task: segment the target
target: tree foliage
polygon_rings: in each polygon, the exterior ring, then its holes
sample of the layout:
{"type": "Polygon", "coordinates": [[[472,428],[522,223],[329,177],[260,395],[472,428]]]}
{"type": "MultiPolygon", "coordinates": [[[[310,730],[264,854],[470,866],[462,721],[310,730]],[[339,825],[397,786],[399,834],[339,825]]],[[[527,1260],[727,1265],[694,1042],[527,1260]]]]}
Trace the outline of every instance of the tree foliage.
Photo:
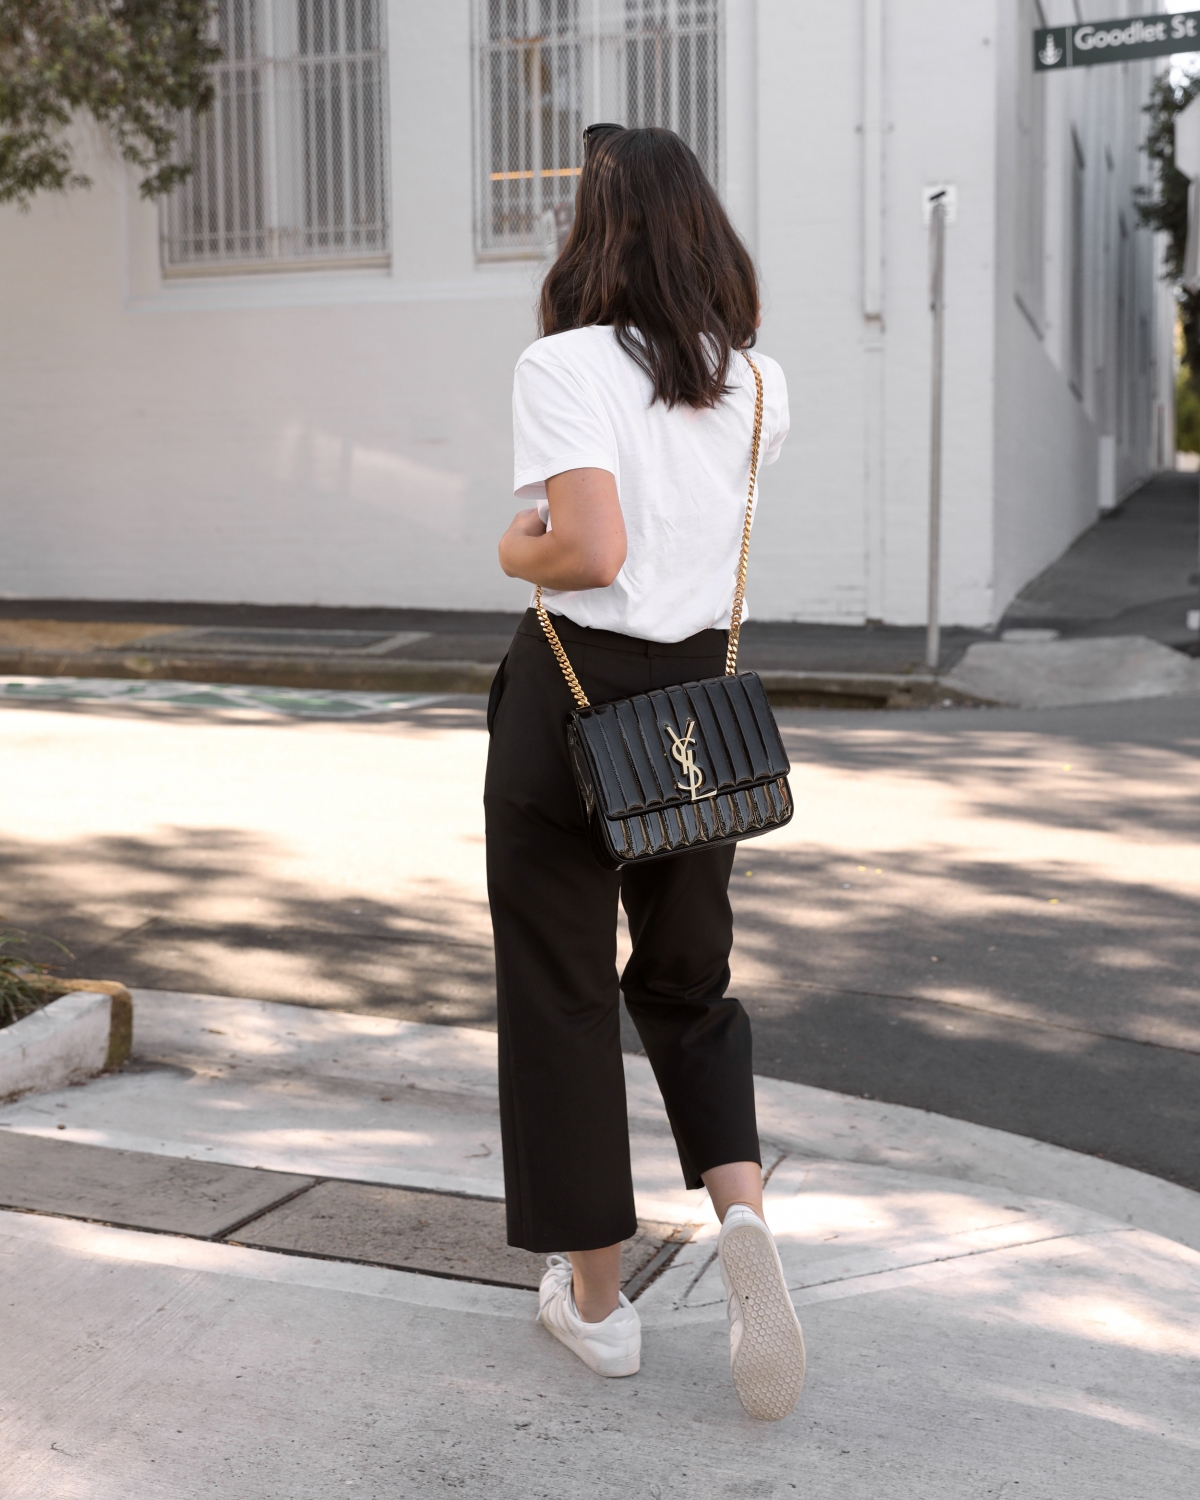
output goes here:
{"type": "Polygon", "coordinates": [[[1168,73],[1156,78],[1145,110],[1150,122],[1144,149],[1157,169],[1154,187],[1137,191],[1136,209],[1142,223],[1166,235],[1165,272],[1167,279],[1176,283],[1186,362],[1193,374],[1200,373],[1200,292],[1187,291],[1179,284],[1183,273],[1187,233],[1189,180],[1174,164],[1174,125],[1176,116],[1200,93],[1200,74],[1174,85],[1168,73]]]}
{"type": "Polygon", "coordinates": [[[75,169],[66,129],[77,112],[87,112],[107,131],[123,158],[142,170],[141,193],[148,198],[168,192],[191,170],[176,160],[174,118],[181,110],[205,110],[214,99],[209,68],[220,52],[208,39],[212,0],[0,0],[0,203],[13,201],[25,207],[37,192],[89,185],[89,180],[75,169]]]}
{"type": "Polygon", "coordinates": [[[1200,452],[1200,397],[1186,363],[1179,368],[1176,378],[1175,409],[1176,450],[1182,452],[1200,452]]]}

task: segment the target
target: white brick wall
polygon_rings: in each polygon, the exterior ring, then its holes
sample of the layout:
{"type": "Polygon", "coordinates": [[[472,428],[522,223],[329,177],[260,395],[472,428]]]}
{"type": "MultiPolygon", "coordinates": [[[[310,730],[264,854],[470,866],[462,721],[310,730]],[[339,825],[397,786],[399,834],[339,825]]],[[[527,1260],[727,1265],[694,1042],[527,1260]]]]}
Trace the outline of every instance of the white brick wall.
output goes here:
{"type": "MultiPolygon", "coordinates": [[[[0,318],[3,322],[0,595],[520,608],[526,593],[495,566],[495,539],[511,514],[510,367],[533,332],[537,269],[531,262],[478,266],[473,255],[469,4],[391,0],[389,16],[394,242],[392,269],[161,280],[157,215],[88,130],[92,191],[39,202],[30,215],[0,209],[0,318]]],[[[1074,123],[1094,164],[1111,154],[1113,203],[1125,205],[1138,172],[1139,105],[1151,65],[1096,68],[1047,79],[1047,330],[1040,341],[1013,301],[1014,88],[1030,48],[1012,7],[983,0],[727,0],[725,143],[731,207],[761,260],[766,306],[760,346],[783,362],[792,389],[793,435],[765,482],[750,589],[759,617],[917,622],[924,611],[929,332],[922,184],[946,179],[959,185],[959,220],[948,232],[944,605],[947,621],[984,625],[1095,516],[1104,400],[1092,358],[1082,402],[1068,390],[1064,367],[1065,155],[1074,123]],[[863,318],[863,22],[878,4],[883,25],[883,323],[863,318]]],[[[1117,450],[1119,490],[1148,471],[1154,389],[1140,376],[1141,437],[1117,450]]],[[[1148,236],[1139,233],[1138,295],[1162,338],[1148,236]]],[[[1088,307],[1105,308],[1101,256],[1090,256],[1088,307]]]]}

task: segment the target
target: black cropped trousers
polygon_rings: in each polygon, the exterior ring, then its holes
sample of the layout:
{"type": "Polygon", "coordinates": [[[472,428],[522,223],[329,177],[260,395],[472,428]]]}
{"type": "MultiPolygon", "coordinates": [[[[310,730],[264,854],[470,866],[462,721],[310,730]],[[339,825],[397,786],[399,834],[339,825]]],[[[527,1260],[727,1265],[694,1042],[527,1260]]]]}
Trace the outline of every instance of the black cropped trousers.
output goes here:
{"type": "MultiPolygon", "coordinates": [[[[598,1249],[636,1234],[619,1021],[621,991],[663,1094],[687,1187],[699,1188],[703,1172],[719,1164],[761,1160],[755,1118],[749,1019],[739,1001],[727,995],[733,920],[727,890],[733,863],[732,845],[689,853],[618,872],[603,869],[593,856],[567,750],[564,725],[574,702],[532,609],[520,625],[493,689],[489,714],[491,737],[485,788],[488,885],[496,950],[501,1118],[509,1243],[537,1252],[598,1249]],[[633,954],[618,981],[616,957],[617,898],[626,907],[633,954]]],[[[722,674],[726,633],[710,630],[669,646],[578,626],[560,616],[554,622],[576,672],[592,703],[722,674]]]]}

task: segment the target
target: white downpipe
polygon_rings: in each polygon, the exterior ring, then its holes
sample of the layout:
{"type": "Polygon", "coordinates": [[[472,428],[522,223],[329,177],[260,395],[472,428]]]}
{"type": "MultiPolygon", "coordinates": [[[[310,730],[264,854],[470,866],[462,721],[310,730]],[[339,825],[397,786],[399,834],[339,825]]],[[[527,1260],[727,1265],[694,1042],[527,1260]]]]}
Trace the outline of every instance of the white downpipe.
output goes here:
{"type": "Polygon", "coordinates": [[[863,397],[864,423],[864,605],[867,619],[882,619],[885,612],[885,498],[884,475],[884,194],[885,172],[884,143],[884,0],[862,0],[862,71],[861,290],[864,337],[863,397]]]}
{"type": "Polygon", "coordinates": [[[725,13],[723,97],[721,103],[723,122],[721,153],[723,160],[723,195],[726,208],[753,255],[758,253],[758,95],[757,0],[727,0],[725,13]]]}

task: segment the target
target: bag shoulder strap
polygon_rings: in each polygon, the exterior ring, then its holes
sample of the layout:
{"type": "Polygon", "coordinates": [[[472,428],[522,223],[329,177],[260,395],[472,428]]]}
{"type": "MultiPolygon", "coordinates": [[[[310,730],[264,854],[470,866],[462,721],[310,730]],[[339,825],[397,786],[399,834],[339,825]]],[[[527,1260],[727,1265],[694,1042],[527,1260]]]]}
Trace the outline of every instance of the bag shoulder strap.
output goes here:
{"type": "Polygon", "coordinates": [[[756,394],[749,487],[729,633],[725,675],[733,676],[736,672],[752,524],[755,501],[763,416],[763,385],[760,371],[749,355],[742,351],[754,377],[756,394]]]}
{"type": "MultiPolygon", "coordinates": [[[[756,393],[749,485],[729,631],[725,675],[735,676],[739,644],[757,480],[763,416],[763,385],[760,370],[744,349],[742,353],[754,377],[756,393]]],[[[578,708],[590,707],[589,701],[570,663],[560,639],[542,602],[542,587],[537,585],[534,605],[544,632],[578,708]]]]}

